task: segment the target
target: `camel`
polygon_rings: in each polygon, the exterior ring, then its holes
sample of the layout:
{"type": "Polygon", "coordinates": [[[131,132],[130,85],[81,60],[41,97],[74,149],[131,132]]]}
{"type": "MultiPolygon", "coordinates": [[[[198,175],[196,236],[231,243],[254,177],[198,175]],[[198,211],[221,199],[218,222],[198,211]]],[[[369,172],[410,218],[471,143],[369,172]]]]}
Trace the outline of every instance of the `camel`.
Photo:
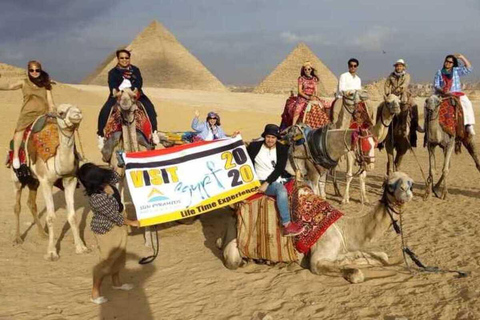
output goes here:
{"type": "MultiPolygon", "coordinates": [[[[304,256],[299,255],[303,265],[308,265],[312,273],[317,274],[329,273],[342,274],[345,279],[352,283],[364,282],[363,274],[359,268],[344,267],[348,265],[366,264],[373,265],[387,265],[389,256],[383,252],[366,252],[361,249],[368,243],[378,238],[390,228],[393,220],[401,214],[405,206],[413,197],[412,189],[413,181],[409,176],[401,172],[393,172],[385,182],[383,196],[372,212],[359,217],[344,217],[334,223],[312,247],[309,254],[304,256]]],[[[223,241],[218,241],[217,245],[224,244],[223,255],[225,266],[230,269],[236,269],[242,264],[243,260],[237,247],[235,224],[233,216],[228,225],[223,241]]]]}
{"type": "MultiPolygon", "coordinates": [[[[59,145],[54,156],[50,158],[45,162],[40,157],[35,156],[33,147],[30,140],[27,145],[27,155],[29,158],[30,169],[34,178],[28,184],[29,191],[28,206],[41,235],[46,236],[37,215],[36,196],[37,190],[40,185],[46,205],[46,224],[48,228],[48,236],[49,240],[47,252],[45,259],[52,261],[59,259],[54,240],[55,240],[53,225],[55,217],[55,209],[52,190],[54,183],[60,178],[63,184],[67,211],[67,219],[71,227],[77,254],[88,252],[87,248],[81,240],[75,215],[74,200],[74,194],[77,184],[76,171],[78,163],[75,153],[75,139],[74,134],[78,127],[83,117],[80,109],[75,106],[68,104],[62,104],[57,107],[56,122],[58,126],[59,134],[59,145]]],[[[16,227],[15,243],[22,243],[19,228],[19,217],[21,209],[21,194],[24,187],[15,176],[14,183],[16,201],[14,209],[17,218],[16,227]]]]}
{"type": "Polygon", "coordinates": [[[396,116],[396,120],[393,122],[392,127],[389,131],[385,141],[385,148],[388,157],[387,164],[387,176],[392,172],[401,170],[401,163],[406,152],[412,147],[410,141],[411,130],[417,130],[417,124],[415,120],[412,124],[412,113],[417,113],[417,106],[406,103],[401,103],[401,112],[396,116]]]}
{"type": "MultiPolygon", "coordinates": [[[[117,104],[119,106],[122,120],[122,131],[120,139],[114,148],[110,160],[110,165],[122,178],[117,187],[120,193],[122,202],[124,202],[124,185],[123,180],[125,173],[124,167],[119,164],[119,160],[117,156],[117,152],[136,152],[148,149],[154,149],[154,146],[144,138],[143,134],[137,132],[135,116],[135,112],[139,107],[137,103],[136,93],[129,88],[126,88],[119,92],[114,89],[113,91],[113,95],[118,97],[117,104]]],[[[145,246],[152,247],[152,238],[150,235],[150,229],[148,226],[145,231],[145,246]]]]}
{"type": "MultiPolygon", "coordinates": [[[[400,101],[398,97],[391,94],[377,107],[377,120],[371,131],[373,136],[376,140],[377,143],[383,142],[388,134],[388,129],[395,115],[400,114],[400,101]]],[[[353,170],[355,162],[354,154],[350,151],[347,155],[346,185],[344,196],[342,200],[342,205],[350,202],[350,185],[353,178],[353,170]]],[[[374,165],[373,161],[366,167],[362,168],[361,172],[359,175],[360,184],[361,204],[370,203],[366,193],[365,180],[367,175],[367,171],[373,170],[374,165]]]]}
{"type": "MultiPolygon", "coordinates": [[[[427,147],[429,155],[429,175],[427,181],[426,192],[424,198],[429,199],[432,190],[437,198],[446,199],[448,193],[447,184],[447,178],[451,163],[451,157],[454,150],[457,137],[454,135],[450,135],[443,130],[439,122],[439,111],[441,103],[444,99],[450,99],[450,97],[440,97],[436,95],[433,95],[426,99],[425,108],[425,127],[427,147]],[[437,183],[433,187],[434,172],[436,167],[435,148],[438,146],[443,149],[444,157],[444,162],[441,176],[437,183]],[[441,191],[439,190],[443,182],[443,187],[441,191]]],[[[480,171],[480,164],[472,137],[468,137],[457,141],[459,149],[462,143],[468,151],[475,163],[477,170],[480,171]]]]}

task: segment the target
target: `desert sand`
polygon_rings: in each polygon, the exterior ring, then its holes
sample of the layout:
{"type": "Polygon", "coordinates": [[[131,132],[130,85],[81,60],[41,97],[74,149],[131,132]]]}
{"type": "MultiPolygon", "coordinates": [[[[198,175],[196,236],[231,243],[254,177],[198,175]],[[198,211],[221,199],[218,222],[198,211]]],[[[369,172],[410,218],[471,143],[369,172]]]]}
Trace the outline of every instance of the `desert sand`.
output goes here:
{"type": "MultiPolygon", "coordinates": [[[[421,173],[413,155],[408,152],[402,169],[415,180],[414,197],[404,214],[404,230],[407,243],[425,264],[448,269],[459,269],[472,272],[467,278],[457,278],[452,274],[411,273],[405,268],[400,248],[400,238],[392,230],[370,247],[388,252],[392,266],[363,268],[366,278],[364,283],[352,285],[339,276],[317,276],[295,264],[270,266],[251,263],[235,271],[225,269],[215,242],[223,233],[225,221],[231,210],[226,209],[204,214],[192,225],[169,223],[159,226],[160,252],[154,263],[142,266],[137,263],[138,259],[151,253],[150,249],[143,247],[143,236],[139,233],[129,236],[127,268],[121,278],[137,286],[130,292],[111,291],[109,279],[104,284],[104,293],[111,301],[98,307],[89,301],[92,269],[98,260],[95,240],[89,228],[91,214],[81,188],[76,191],[76,209],[82,235],[91,252],[83,255],[75,254],[72,235],[66,219],[63,193],[57,189],[54,196],[57,212],[55,227],[60,259],[54,263],[44,260],[47,242],[38,236],[24,198],[21,217],[22,245],[13,246],[14,231],[13,194],[10,170],[2,166],[0,188],[0,319],[269,319],[480,319],[480,281],[478,277],[480,258],[480,188],[477,183],[480,176],[465,150],[461,155],[455,155],[450,173],[448,201],[433,198],[423,202],[424,185],[421,173]]],[[[203,114],[211,110],[219,111],[226,132],[240,131],[246,140],[258,137],[266,123],[279,123],[286,95],[239,93],[148,88],[144,91],[156,105],[160,129],[167,131],[188,131],[195,108],[203,114]]],[[[87,159],[100,163],[95,134],[98,110],[106,99],[108,88],[100,86],[60,84],[54,88],[55,103],[71,103],[79,106],[85,115],[79,131],[87,159]]],[[[0,132],[0,144],[5,155],[15,126],[22,99],[21,91],[0,93],[3,123],[0,132]]],[[[371,202],[379,200],[386,164],[386,153],[377,151],[377,164],[366,181],[371,202]]],[[[331,185],[327,188],[329,200],[347,215],[357,215],[372,210],[372,206],[362,206],[359,201],[358,180],[354,180],[351,203],[341,207],[340,198],[334,197],[331,185]]],[[[420,134],[416,155],[424,172],[428,169],[427,152],[422,146],[423,134],[420,134]]],[[[38,204],[42,222],[45,218],[44,201],[39,191],[38,204]]]]}

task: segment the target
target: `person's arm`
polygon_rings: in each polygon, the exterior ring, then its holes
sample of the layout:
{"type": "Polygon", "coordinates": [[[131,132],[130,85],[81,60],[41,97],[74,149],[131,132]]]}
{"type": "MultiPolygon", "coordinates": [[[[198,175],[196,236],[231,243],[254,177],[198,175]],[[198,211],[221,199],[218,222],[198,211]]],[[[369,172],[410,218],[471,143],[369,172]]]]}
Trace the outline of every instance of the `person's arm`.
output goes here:
{"type": "Polygon", "coordinates": [[[109,71],[108,76],[108,83],[111,95],[114,96],[114,90],[119,91],[118,86],[118,82],[116,78],[115,71],[115,69],[113,69],[109,71]]]}
{"type": "Polygon", "coordinates": [[[434,87],[435,91],[437,91],[442,92],[443,90],[442,85],[442,81],[441,72],[439,69],[436,74],[434,78],[434,87]]]}
{"type": "Polygon", "coordinates": [[[142,90],[143,84],[143,79],[141,75],[140,69],[136,67],[132,66],[133,72],[135,76],[135,81],[132,85],[132,90],[136,90],[135,89],[139,91],[142,90]]]}
{"type": "Polygon", "coordinates": [[[402,87],[402,93],[404,93],[408,91],[408,88],[410,84],[411,79],[410,74],[406,73],[404,76],[404,81],[401,87],[402,87]]]}
{"type": "Polygon", "coordinates": [[[386,97],[391,94],[391,83],[390,78],[389,76],[385,82],[384,87],[384,97],[386,97]]]}
{"type": "Polygon", "coordinates": [[[343,94],[346,89],[346,77],[342,74],[339,79],[338,87],[338,91],[343,95],[343,94]]]}
{"type": "Polygon", "coordinates": [[[298,79],[298,95],[308,100],[310,99],[310,96],[309,96],[303,92],[303,79],[304,78],[300,77],[298,79]]]}
{"type": "Polygon", "coordinates": [[[131,220],[127,218],[124,218],[124,225],[132,226],[134,227],[138,227],[140,226],[139,221],[135,220],[131,220]]]}
{"type": "Polygon", "coordinates": [[[456,57],[462,61],[463,65],[464,66],[458,67],[457,66],[458,74],[459,76],[463,76],[472,72],[472,66],[470,62],[466,57],[461,54],[455,54],[456,57]]]}
{"type": "Polygon", "coordinates": [[[9,90],[17,90],[22,88],[23,86],[24,81],[22,80],[11,83],[0,83],[0,90],[8,91],[9,90]]]}
{"type": "Polygon", "coordinates": [[[53,112],[56,111],[56,110],[53,99],[52,92],[51,90],[47,90],[47,100],[49,108],[49,112],[53,112]]]}
{"type": "Polygon", "coordinates": [[[221,127],[222,126],[217,126],[218,130],[217,135],[218,133],[218,138],[226,138],[227,136],[221,127]]]}
{"type": "Polygon", "coordinates": [[[205,123],[200,121],[197,114],[196,114],[192,121],[191,126],[191,128],[197,132],[199,132],[203,131],[204,127],[205,127],[205,123]]]}

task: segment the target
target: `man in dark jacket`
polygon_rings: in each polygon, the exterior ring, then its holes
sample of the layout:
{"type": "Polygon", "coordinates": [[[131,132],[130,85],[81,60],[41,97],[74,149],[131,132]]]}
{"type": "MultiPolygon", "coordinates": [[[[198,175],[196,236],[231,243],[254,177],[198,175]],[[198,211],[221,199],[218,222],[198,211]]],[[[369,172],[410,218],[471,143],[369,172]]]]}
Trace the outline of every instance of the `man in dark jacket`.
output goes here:
{"type": "Polygon", "coordinates": [[[278,209],[284,229],[284,236],[292,236],[300,234],[305,229],[300,224],[291,221],[288,196],[287,191],[283,184],[282,175],[286,174],[285,169],[288,158],[288,148],[277,141],[279,136],[279,127],[274,124],[267,124],[262,135],[264,141],[256,141],[249,144],[247,150],[252,161],[257,175],[262,183],[258,191],[274,197],[275,195],[278,209]]]}
{"type": "MultiPolygon", "coordinates": [[[[99,136],[99,147],[103,142],[103,132],[107,122],[111,109],[116,103],[117,99],[113,94],[114,89],[118,92],[125,88],[129,88],[136,93],[137,93],[138,99],[143,105],[152,125],[153,136],[154,140],[158,140],[156,132],[157,130],[157,117],[154,106],[147,96],[142,92],[143,80],[139,68],[130,64],[130,51],[123,49],[116,52],[118,62],[117,66],[111,69],[108,74],[108,82],[110,94],[99,114],[97,135],[99,136]]],[[[156,145],[158,141],[153,141],[156,145]]]]}

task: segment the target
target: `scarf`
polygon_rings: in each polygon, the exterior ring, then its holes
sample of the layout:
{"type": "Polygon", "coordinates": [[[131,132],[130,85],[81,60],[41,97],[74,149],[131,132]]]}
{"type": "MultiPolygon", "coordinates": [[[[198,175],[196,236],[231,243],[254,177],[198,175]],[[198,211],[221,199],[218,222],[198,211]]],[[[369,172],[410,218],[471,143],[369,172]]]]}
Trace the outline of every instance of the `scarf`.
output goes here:
{"type": "Polygon", "coordinates": [[[393,74],[398,77],[400,77],[404,75],[405,75],[406,71],[404,69],[403,71],[398,73],[399,72],[394,71],[393,74]]]}
{"type": "Polygon", "coordinates": [[[448,69],[443,68],[442,67],[441,72],[442,76],[444,76],[448,78],[449,79],[451,79],[453,76],[453,69],[452,67],[451,71],[446,70],[448,69]]]}
{"type": "Polygon", "coordinates": [[[130,80],[132,78],[134,79],[135,77],[133,75],[133,70],[130,64],[128,67],[124,68],[118,65],[116,67],[117,71],[118,70],[122,73],[123,77],[124,78],[130,80]]]}
{"type": "Polygon", "coordinates": [[[210,126],[210,124],[208,124],[209,127],[212,132],[213,136],[213,140],[217,140],[218,138],[218,126],[214,125],[215,126],[210,126]]]}

